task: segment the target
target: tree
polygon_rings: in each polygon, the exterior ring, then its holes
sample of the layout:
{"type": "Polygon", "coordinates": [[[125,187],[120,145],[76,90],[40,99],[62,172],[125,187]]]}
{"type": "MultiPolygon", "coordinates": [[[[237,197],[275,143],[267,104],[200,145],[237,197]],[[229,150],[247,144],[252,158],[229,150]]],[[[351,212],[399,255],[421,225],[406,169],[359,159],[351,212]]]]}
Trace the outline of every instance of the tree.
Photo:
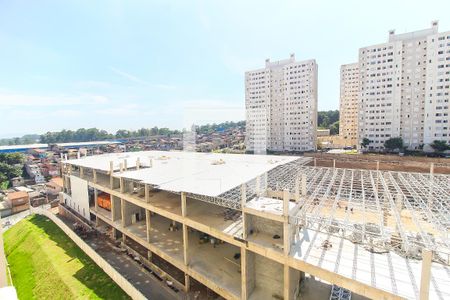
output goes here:
{"type": "Polygon", "coordinates": [[[339,111],[337,110],[332,110],[328,111],[320,111],[318,112],[317,121],[318,127],[321,128],[330,129],[330,126],[336,122],[339,121],[339,111]]]}
{"type": "Polygon", "coordinates": [[[391,138],[385,141],[384,145],[385,149],[390,150],[388,151],[393,151],[397,149],[402,150],[404,147],[403,143],[403,139],[400,137],[393,137],[395,138],[391,138]]]}
{"type": "Polygon", "coordinates": [[[366,148],[371,142],[372,141],[367,138],[363,138],[362,143],[361,141],[361,146],[362,148],[366,148]]]}
{"type": "Polygon", "coordinates": [[[19,165],[17,164],[23,165],[25,161],[25,157],[23,154],[19,153],[0,153],[0,161],[1,163],[5,163],[9,165],[19,165]]]}
{"type": "Polygon", "coordinates": [[[443,152],[447,150],[450,150],[450,146],[448,145],[446,141],[434,140],[432,144],[430,146],[437,152],[443,152]]]}
{"type": "Polygon", "coordinates": [[[331,123],[329,130],[330,128],[330,135],[338,135],[339,133],[339,121],[337,121],[332,124],[331,123]]]}

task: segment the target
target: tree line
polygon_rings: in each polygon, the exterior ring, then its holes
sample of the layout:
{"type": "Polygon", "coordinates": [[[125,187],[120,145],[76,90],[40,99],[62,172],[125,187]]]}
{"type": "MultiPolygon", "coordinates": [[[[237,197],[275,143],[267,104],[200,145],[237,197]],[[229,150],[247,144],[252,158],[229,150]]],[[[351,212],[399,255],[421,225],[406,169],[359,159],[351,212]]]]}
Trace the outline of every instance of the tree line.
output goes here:
{"type": "Polygon", "coordinates": [[[101,130],[96,128],[81,128],[75,131],[69,130],[64,130],[56,132],[48,132],[40,136],[40,142],[48,144],[58,143],[73,142],[81,142],[98,141],[114,139],[119,138],[131,138],[146,137],[158,135],[165,135],[178,134],[181,132],[177,130],[171,130],[167,128],[162,128],[155,127],[151,128],[143,128],[136,130],[128,130],[122,129],[118,130],[115,134],[110,133],[105,130],[101,130]]]}
{"type": "MultiPolygon", "coordinates": [[[[156,127],[150,128],[143,128],[136,130],[129,130],[123,129],[117,130],[115,134],[110,133],[105,130],[101,130],[96,128],[87,128],[89,129],[81,128],[75,131],[69,130],[64,130],[56,132],[48,132],[40,136],[39,140],[42,143],[51,144],[55,143],[76,142],[101,141],[104,140],[130,138],[138,138],[156,136],[161,135],[165,136],[178,135],[183,132],[179,130],[172,130],[168,128],[160,128],[156,127]]],[[[195,129],[197,133],[205,134],[214,132],[227,130],[231,128],[245,128],[245,121],[241,121],[237,122],[227,122],[216,124],[196,125],[195,129]]]]}
{"type": "Polygon", "coordinates": [[[0,139],[0,146],[9,145],[18,145],[31,144],[35,143],[39,140],[40,136],[36,134],[29,134],[21,137],[7,138],[0,139]]]}

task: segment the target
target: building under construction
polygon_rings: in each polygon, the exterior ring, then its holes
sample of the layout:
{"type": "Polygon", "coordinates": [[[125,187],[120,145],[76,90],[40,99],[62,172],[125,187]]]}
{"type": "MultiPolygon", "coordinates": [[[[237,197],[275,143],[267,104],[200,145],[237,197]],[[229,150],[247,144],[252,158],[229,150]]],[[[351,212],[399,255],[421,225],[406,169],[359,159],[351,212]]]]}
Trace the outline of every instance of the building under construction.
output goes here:
{"type": "Polygon", "coordinates": [[[154,271],[169,278],[177,285],[188,291],[194,286],[204,286],[226,299],[297,299],[312,289],[309,283],[318,282],[327,288],[329,299],[365,299],[450,299],[450,176],[443,175],[384,171],[315,167],[308,157],[218,154],[206,153],[151,151],[147,152],[117,153],[63,161],[64,189],[61,201],[100,229],[105,230],[144,257],[154,271]]]}

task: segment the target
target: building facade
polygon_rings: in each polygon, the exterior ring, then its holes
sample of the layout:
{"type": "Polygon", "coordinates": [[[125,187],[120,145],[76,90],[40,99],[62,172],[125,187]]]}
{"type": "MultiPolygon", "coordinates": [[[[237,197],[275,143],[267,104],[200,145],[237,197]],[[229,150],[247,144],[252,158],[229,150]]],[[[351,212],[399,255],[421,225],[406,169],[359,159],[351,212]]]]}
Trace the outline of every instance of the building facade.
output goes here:
{"type": "Polygon", "coordinates": [[[310,60],[297,62],[293,53],[289,59],[272,62],[267,58],[265,68],[245,72],[246,125],[246,144],[247,150],[257,153],[263,153],[267,150],[274,151],[311,151],[316,149],[317,109],[317,77],[318,67],[315,60],[310,60]]]}
{"type": "Polygon", "coordinates": [[[360,144],[364,138],[368,138],[371,142],[368,148],[372,150],[383,150],[385,140],[395,137],[402,137],[405,146],[409,149],[419,149],[425,144],[429,144],[436,140],[450,141],[449,133],[448,96],[450,65],[450,32],[438,33],[438,22],[433,22],[431,28],[397,35],[393,30],[389,32],[389,40],[385,43],[366,47],[359,49],[359,110],[358,139],[360,144]]]}
{"type": "Polygon", "coordinates": [[[351,64],[342,65],[340,71],[340,95],[339,128],[339,134],[346,146],[354,146],[358,144],[358,115],[359,75],[359,68],[358,63],[353,63],[351,64]]]}

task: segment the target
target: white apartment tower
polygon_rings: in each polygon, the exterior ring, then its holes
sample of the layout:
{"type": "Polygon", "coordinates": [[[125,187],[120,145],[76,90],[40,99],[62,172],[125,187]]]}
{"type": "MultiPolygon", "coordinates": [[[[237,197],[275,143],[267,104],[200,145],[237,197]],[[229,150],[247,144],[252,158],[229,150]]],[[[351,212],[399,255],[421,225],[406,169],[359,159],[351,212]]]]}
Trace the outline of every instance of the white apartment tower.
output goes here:
{"type": "Polygon", "coordinates": [[[389,32],[389,39],[386,43],[360,48],[359,53],[360,87],[359,100],[359,144],[364,137],[372,141],[368,149],[381,150],[385,141],[392,137],[402,137],[405,145],[410,149],[418,149],[421,145],[431,143],[435,140],[450,141],[449,120],[450,37],[450,32],[438,33],[438,22],[433,22],[431,28],[423,30],[401,34],[396,34],[393,30],[389,32]]]}
{"type": "Polygon", "coordinates": [[[358,63],[353,63],[351,64],[342,65],[340,71],[340,100],[339,133],[340,137],[344,139],[346,145],[358,145],[358,111],[359,107],[358,103],[359,87],[359,68],[358,63]]]}
{"type": "Polygon", "coordinates": [[[291,54],[289,59],[272,62],[267,58],[265,68],[249,71],[245,75],[246,123],[246,146],[248,151],[261,154],[270,151],[311,151],[316,149],[317,107],[317,71],[318,67],[315,60],[295,61],[295,55],[291,54]]]}

